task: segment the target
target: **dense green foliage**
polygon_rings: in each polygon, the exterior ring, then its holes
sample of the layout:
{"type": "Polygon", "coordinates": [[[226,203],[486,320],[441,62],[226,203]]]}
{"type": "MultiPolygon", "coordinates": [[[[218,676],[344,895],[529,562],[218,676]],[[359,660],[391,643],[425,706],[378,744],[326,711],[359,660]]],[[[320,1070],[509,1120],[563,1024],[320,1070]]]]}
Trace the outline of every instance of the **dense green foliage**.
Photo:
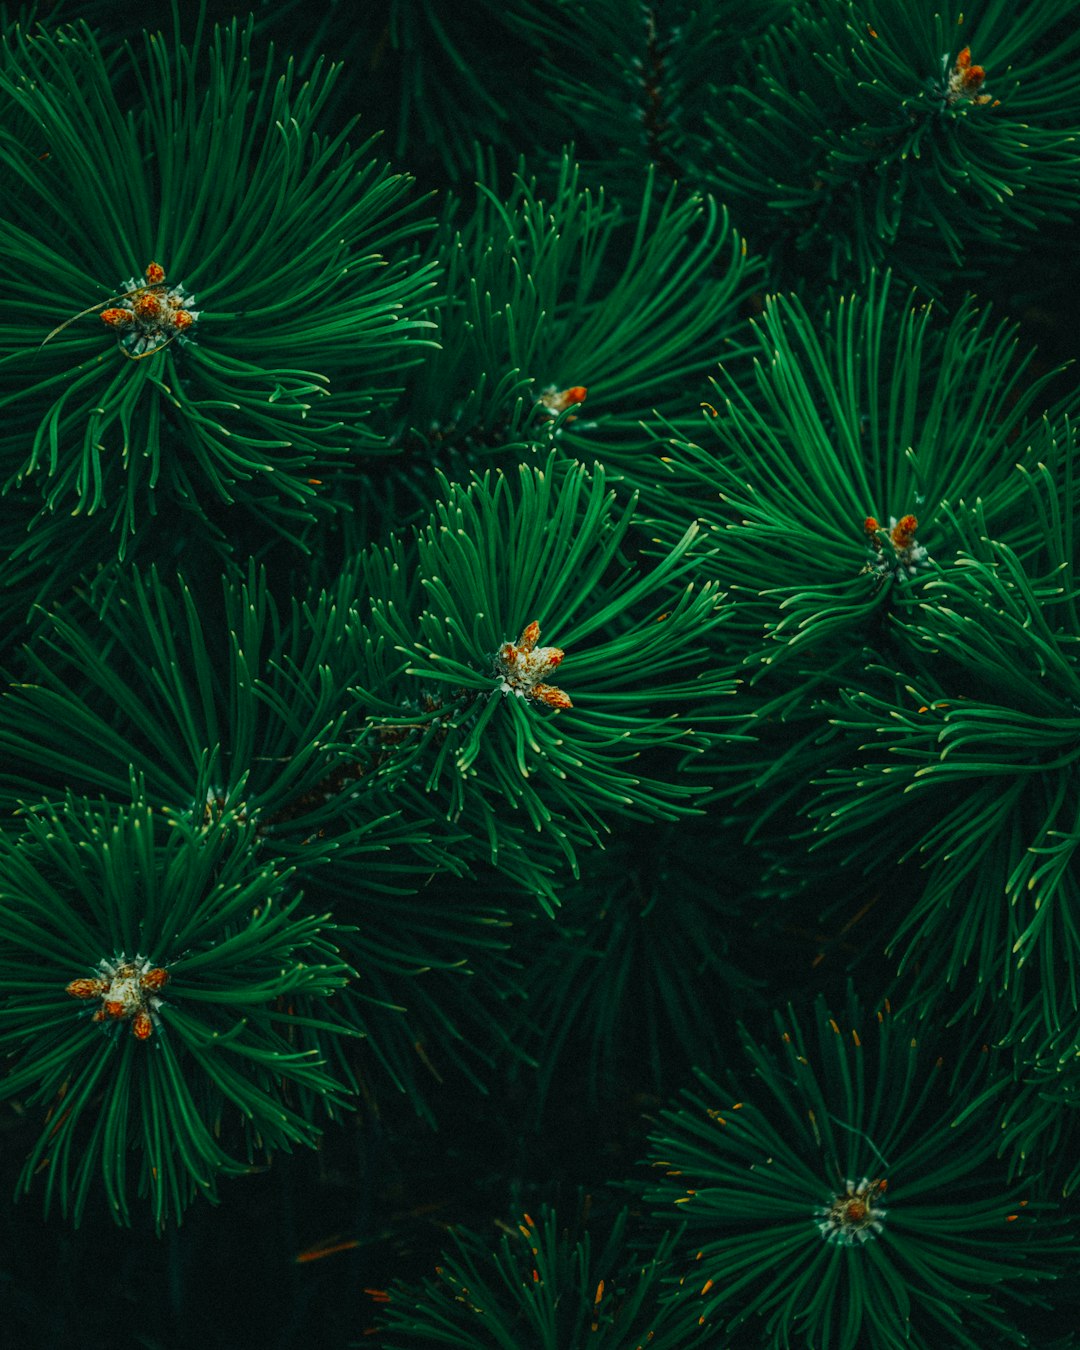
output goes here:
{"type": "Polygon", "coordinates": [[[792,0],[573,0],[179,3],[163,14],[136,0],[44,0],[0,7],[0,1163],[13,1202],[0,1252],[4,1329],[23,1345],[331,1346],[780,1350],[1064,1350],[1073,1343],[1080,1244],[1080,623],[1073,244],[1080,211],[1080,22],[1065,0],[795,4],[792,0]]]}

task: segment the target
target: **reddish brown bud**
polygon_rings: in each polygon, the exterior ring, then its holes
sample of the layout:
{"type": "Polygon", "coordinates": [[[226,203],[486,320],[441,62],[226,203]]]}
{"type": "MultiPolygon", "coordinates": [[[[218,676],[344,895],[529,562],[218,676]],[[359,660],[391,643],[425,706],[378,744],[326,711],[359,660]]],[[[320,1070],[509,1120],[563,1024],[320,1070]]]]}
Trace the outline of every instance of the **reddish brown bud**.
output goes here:
{"type": "Polygon", "coordinates": [[[156,294],[144,292],[136,299],[133,307],[135,315],[141,320],[148,321],[157,319],[161,313],[161,302],[156,294]]]}
{"type": "Polygon", "coordinates": [[[87,999],[101,996],[108,987],[105,981],[100,979],[82,978],[71,981],[66,987],[66,993],[76,998],[87,999]]]}
{"type": "Polygon", "coordinates": [[[555,686],[539,683],[527,692],[529,696],[535,698],[556,709],[564,709],[572,707],[571,699],[565,692],[555,686]]]}
{"type": "Polygon", "coordinates": [[[908,514],[901,518],[893,528],[890,535],[893,544],[899,551],[908,548],[913,541],[918,525],[917,519],[914,515],[908,514]]]}

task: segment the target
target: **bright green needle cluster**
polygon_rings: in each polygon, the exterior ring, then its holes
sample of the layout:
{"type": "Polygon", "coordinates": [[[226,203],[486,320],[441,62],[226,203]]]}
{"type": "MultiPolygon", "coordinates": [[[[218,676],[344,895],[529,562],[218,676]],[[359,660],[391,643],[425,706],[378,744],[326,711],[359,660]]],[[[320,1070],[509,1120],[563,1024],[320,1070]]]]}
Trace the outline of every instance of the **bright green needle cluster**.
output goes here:
{"type": "Polygon", "coordinates": [[[4,1329],[23,1344],[114,1344],[120,1331],[93,1303],[156,1311],[121,1328],[141,1344],[341,1345],[368,1333],[387,1346],[768,1350],[1073,1350],[1080,1111],[1080,729],[1076,341],[1080,28],[1068,0],[821,0],[488,0],[458,7],[418,0],[170,4],[164,23],[139,0],[29,0],[0,9],[0,1190],[32,1191],[80,1233],[0,1223],[4,1329]],[[222,1279],[238,1303],[231,1321],[200,1321],[222,1279]]]}
{"type": "Polygon", "coordinates": [[[19,1187],[43,1186],[45,1196],[77,1223],[100,1186],[115,1217],[129,1222],[135,1196],[146,1197],[157,1225],[176,1218],[196,1195],[216,1199],[220,1178],[256,1171],[272,1151],[317,1141],[321,1118],[343,1105],[347,1089],[326,1065],[320,1040],[349,1030],[326,1020],[325,1003],[352,974],[333,942],[334,924],[301,910],[301,894],[294,871],[251,861],[253,826],[232,819],[191,826],[156,814],[136,781],[134,797],[119,808],[77,797],[27,810],[20,835],[0,834],[4,936],[0,967],[5,993],[1,1046],[12,1059],[2,1091],[44,1112],[36,1144],[25,1161],[19,1187]],[[132,1016],[112,977],[110,989],[93,991],[130,962],[142,973],[144,1007],[132,1016]]]}

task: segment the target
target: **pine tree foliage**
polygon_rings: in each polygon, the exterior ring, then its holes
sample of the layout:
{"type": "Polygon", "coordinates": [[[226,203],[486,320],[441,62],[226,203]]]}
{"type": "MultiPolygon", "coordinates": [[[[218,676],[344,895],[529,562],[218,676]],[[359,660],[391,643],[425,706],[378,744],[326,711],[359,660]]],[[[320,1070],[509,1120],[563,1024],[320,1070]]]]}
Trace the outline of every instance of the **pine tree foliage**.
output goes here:
{"type": "Polygon", "coordinates": [[[1076,1009],[1072,727],[1075,719],[1072,521],[1073,431],[1059,408],[1036,414],[1049,375],[1030,376],[1012,330],[965,306],[943,327],[930,308],[896,300],[887,283],[863,296],[844,297],[815,321],[798,299],[771,299],[756,328],[762,347],[750,373],[728,368],[706,413],[709,436],[702,445],[670,439],[664,459],[673,483],[699,497],[715,543],[707,564],[728,581],[735,610],[723,631],[759,699],[748,724],[759,740],[729,764],[733,792],[750,813],[777,815],[784,800],[794,801],[810,820],[830,866],[856,867],[880,877],[907,858],[918,858],[923,874],[898,889],[889,948],[926,990],[967,980],[977,1002],[994,986],[1029,1017],[1033,1002],[1050,1030],[1076,1009]],[[942,792],[927,824],[927,793],[942,792]],[[1038,956],[1031,980],[1023,967],[1038,956]]]}
{"type": "Polygon", "coordinates": [[[898,915],[893,946],[920,965],[919,985],[929,989],[941,978],[954,985],[964,965],[978,969],[981,989],[995,986],[1015,1004],[1020,1026],[1033,1019],[1053,1033],[1077,1022],[1077,850],[1075,604],[1072,555],[1061,553],[1062,538],[1048,533],[1049,556],[1034,576],[1007,546],[983,537],[957,567],[927,583],[928,598],[910,632],[933,659],[890,697],[851,691],[834,720],[847,745],[858,747],[849,769],[829,768],[814,813],[828,837],[844,836],[858,855],[875,820],[887,819],[894,837],[918,853],[927,880],[905,916],[898,915]]]}
{"type": "Polygon", "coordinates": [[[165,500],[193,513],[237,504],[288,531],[320,509],[319,478],[349,455],[381,445],[371,414],[389,400],[394,371],[407,364],[427,324],[417,313],[432,273],[389,256],[417,227],[406,200],[407,181],[374,161],[369,143],[351,149],[344,134],[321,136],[315,128],[335,73],[321,65],[305,83],[252,50],[251,25],[215,29],[206,58],[158,36],[127,52],[121,69],[83,26],[30,36],[16,30],[0,73],[0,89],[21,120],[0,141],[4,178],[14,183],[4,208],[4,289],[16,304],[3,331],[4,490],[38,491],[46,511],[106,512],[119,547],[165,500]],[[136,108],[120,106],[117,87],[137,89],[136,108]],[[327,223],[312,235],[313,218],[327,223]]]}
{"type": "MultiPolygon", "coordinates": [[[[1015,331],[964,304],[948,322],[914,298],[900,299],[887,277],[859,295],[839,296],[823,314],[811,314],[797,297],[771,296],[754,328],[759,343],[752,366],[724,365],[700,444],[672,438],[664,444],[664,463],[674,489],[664,496],[669,510],[692,492],[695,507],[712,527],[713,564],[740,601],[733,623],[745,632],[743,661],[753,676],[810,648],[814,656],[798,664],[800,675],[827,665],[831,651],[851,651],[860,634],[920,589],[929,568],[954,559],[958,546],[944,512],[978,508],[981,529],[1031,531],[1020,517],[1028,494],[1014,463],[1053,453],[1039,398],[1048,378],[1028,375],[1030,356],[1018,356],[1015,331]],[[908,516],[915,516],[917,535],[903,545],[883,536],[908,516]]],[[[674,534],[683,515],[679,510],[665,532],[674,534]]]]}
{"type": "MultiPolygon", "coordinates": [[[[389,799],[373,763],[380,753],[376,738],[364,734],[358,696],[349,693],[348,608],[342,597],[321,593],[280,614],[263,575],[252,569],[244,580],[226,572],[220,614],[203,612],[182,578],[174,586],[134,571],[114,588],[103,616],[84,605],[51,615],[39,641],[23,652],[25,678],[5,692],[3,796],[10,808],[23,800],[23,793],[49,785],[125,799],[132,767],[140,774],[154,808],[194,825],[224,817],[250,822],[281,861],[314,872],[333,853],[337,871],[354,865],[370,888],[380,888],[378,857],[390,844],[415,851],[411,871],[422,874],[449,862],[449,837],[440,848],[389,799]]],[[[406,870],[398,856],[384,885],[398,890],[406,870]]]]}
{"type": "Polygon", "coordinates": [[[648,163],[669,177],[701,186],[729,205],[739,228],[768,260],[772,282],[812,274],[839,282],[884,265],[932,290],[945,286],[958,268],[973,276],[1018,247],[1046,216],[1076,210],[1074,159],[1078,125],[1066,75],[1080,42],[1062,0],[986,1],[941,7],[887,0],[870,10],[846,0],[809,6],[676,3],[634,4],[565,0],[522,20],[542,38],[553,101],[586,126],[586,157],[619,183],[648,163]],[[614,89],[594,79],[595,55],[611,48],[614,89]]]}
{"type": "MultiPolygon", "coordinates": [[[[134,573],[115,588],[100,620],[88,607],[50,616],[38,642],[24,652],[25,678],[6,692],[0,797],[11,811],[47,792],[51,801],[62,801],[65,787],[104,796],[118,807],[128,799],[130,774],[137,771],[151,809],[193,835],[229,825],[243,829],[256,863],[294,872],[304,891],[348,915],[342,941],[350,963],[364,975],[342,995],[332,1015],[364,1035],[380,1069],[402,1090],[416,1091],[421,1062],[412,1048],[418,1040],[442,1037],[452,1045],[463,1037],[454,1023],[455,994],[445,991],[418,1027],[415,1008],[430,997],[415,985],[422,974],[463,971],[471,953],[487,955],[492,980],[506,982],[495,952],[502,911],[487,903],[446,907],[413,894],[426,888],[433,873],[459,873],[467,866],[469,837],[437,816],[377,729],[365,725],[365,705],[350,684],[359,640],[346,586],[293,603],[289,615],[280,615],[263,575],[252,570],[244,582],[228,573],[215,624],[203,617],[189,587],[134,573]]],[[[355,1074],[352,1056],[338,1067],[347,1079],[355,1074]]]]}
{"type": "Polygon", "coordinates": [[[195,1195],[215,1198],[220,1177],[247,1173],[271,1150],[316,1142],[320,1112],[345,1100],[345,1089],[326,1068],[318,1038],[349,1030],[326,1020],[324,1003],[351,974],[332,942],[333,924],[298,912],[301,896],[293,870],[251,864],[252,826],[220,820],[197,832],[156,816],[136,780],[134,796],[122,807],[73,797],[25,810],[20,833],[1,833],[4,1003],[0,1019],[4,1051],[16,1057],[1,1089],[48,1108],[20,1179],[25,1190],[43,1170],[45,1195],[77,1221],[100,1183],[117,1218],[128,1219],[133,1195],[148,1196],[157,1223],[178,1215],[195,1195]]]}
{"type": "Polygon", "coordinates": [[[402,1349],[437,1345],[511,1350],[525,1342],[542,1350],[573,1350],[577,1347],[630,1350],[645,1344],[659,1348],[682,1343],[669,1338],[663,1314],[657,1305],[661,1274],[673,1243],[669,1234],[661,1238],[655,1250],[642,1261],[626,1249],[627,1211],[617,1213],[603,1242],[594,1244],[590,1230],[560,1228],[556,1213],[545,1206],[535,1221],[527,1212],[515,1226],[500,1224],[504,1232],[494,1253],[484,1235],[465,1230],[452,1233],[457,1248],[443,1256],[435,1277],[421,1291],[398,1285],[389,1290],[378,1321],[387,1333],[385,1344],[402,1349]]]}
{"type": "Polygon", "coordinates": [[[586,458],[599,453],[631,478],[649,443],[640,422],[656,409],[676,416],[685,406],[685,383],[703,379],[735,332],[740,308],[759,271],[714,200],[659,186],[651,172],[626,206],[585,185],[572,155],[566,151],[548,185],[520,164],[509,192],[500,191],[493,163],[482,164],[475,208],[464,227],[457,224],[463,202],[453,200],[430,257],[444,268],[446,299],[439,312],[440,351],[411,374],[404,399],[412,441],[435,453],[450,445],[475,456],[556,433],[566,451],[586,458]]]}
{"type": "Polygon", "coordinates": [[[812,8],[793,7],[756,50],[757,80],[735,92],[722,117],[712,119],[714,142],[726,145],[717,165],[717,190],[724,200],[745,202],[750,212],[741,225],[760,247],[772,249],[781,264],[819,266],[834,280],[888,264],[931,290],[946,283],[956,268],[982,272],[1049,213],[1076,210],[1075,180],[1070,170],[1078,125],[1059,74],[1075,57],[1080,34],[1060,26],[1069,10],[1056,0],[1032,0],[1018,5],[997,0],[938,8],[895,1],[876,5],[872,13],[847,0],[812,8]],[[723,136],[723,122],[746,129],[738,138],[723,136]],[[968,261],[975,246],[981,250],[982,266],[968,261]]]}
{"type": "Polygon", "coordinates": [[[647,839],[622,837],[589,862],[587,883],[563,889],[556,917],[557,940],[543,917],[537,915],[516,937],[514,947],[524,962],[521,1031],[536,1060],[541,1093],[574,1066],[583,1070],[590,1102],[604,1102],[622,1082],[633,1080],[662,1095],[680,1085],[721,1022],[762,1002],[763,982],[748,973],[747,949],[766,950],[777,940],[776,916],[752,912],[746,901],[758,893],[759,869],[738,842],[738,823],[726,825],[710,815],[652,828],[647,839]],[[725,860],[722,871],[716,867],[713,851],[719,847],[725,860]]]}
{"type": "Polygon", "coordinates": [[[22,1205],[0,1239],[4,1331],[23,1344],[266,1346],[381,1344],[972,1350],[991,1342],[1063,1350],[1075,1343],[1080,1009],[1077,870],[1076,330],[1071,310],[1080,25],[1066,0],[785,4],[682,0],[199,4],[42,0],[0,7],[0,1166],[22,1205]]]}
{"type": "Polygon", "coordinates": [[[1062,1274],[1075,1259],[1074,1241],[1025,1183],[1009,1185],[977,1108],[997,1110],[1008,1079],[984,1045],[947,1062],[934,1052],[934,1028],[886,1008],[866,1017],[851,995],[834,1017],[820,997],[806,1026],[790,1010],[775,1017],[781,1043],[775,1049],[744,1033],[747,1071],[721,1084],[699,1070],[701,1088],[664,1113],[650,1144],[650,1161],[661,1175],[643,1192],[657,1219],[670,1223],[675,1212],[688,1228],[683,1245],[689,1263],[672,1296],[690,1327],[703,1319],[728,1345],[833,1347],[980,1347],[989,1335],[1020,1346],[1028,1342],[1005,1310],[1008,1302],[1040,1302],[1039,1283],[1062,1274]]]}
{"type": "Polygon", "coordinates": [[[597,838],[611,816],[673,820],[694,810],[695,788],[666,773],[650,775],[645,752],[673,761],[705,751],[724,737],[711,710],[701,728],[684,722],[680,709],[690,701],[711,703],[733,692],[729,677],[707,664],[704,636],[725,619],[718,588],[694,582],[701,564],[693,525],[651,568],[642,568],[632,556],[634,502],[619,503],[600,466],[562,465],[550,454],[543,469],[523,465],[516,477],[489,471],[462,485],[443,484],[444,500],[415,540],[415,563],[376,549],[367,566],[365,588],[373,594],[370,623],[408,659],[400,692],[382,691],[376,707],[387,730],[423,721],[430,746],[425,789],[445,793],[448,817],[456,821],[476,797],[496,857],[499,799],[556,842],[573,865],[577,846],[597,838]],[[537,647],[540,639],[564,645],[537,647]]]}

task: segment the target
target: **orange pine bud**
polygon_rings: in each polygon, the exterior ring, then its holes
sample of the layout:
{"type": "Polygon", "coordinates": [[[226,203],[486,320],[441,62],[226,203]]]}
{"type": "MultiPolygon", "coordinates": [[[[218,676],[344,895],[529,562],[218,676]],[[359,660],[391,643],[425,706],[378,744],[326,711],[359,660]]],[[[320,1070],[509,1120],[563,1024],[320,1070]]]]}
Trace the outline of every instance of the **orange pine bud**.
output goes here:
{"type": "Polygon", "coordinates": [[[518,647],[527,651],[531,651],[535,646],[540,634],[540,627],[538,622],[534,620],[525,628],[519,640],[518,647]]]}
{"type": "Polygon", "coordinates": [[[148,284],[153,285],[158,285],[164,282],[165,276],[165,270],[161,265],[155,262],[150,262],[145,271],[145,277],[148,284]]]}
{"type": "Polygon", "coordinates": [[[139,982],[142,989],[153,992],[162,989],[169,979],[168,971],[163,968],[152,968],[140,976],[139,982]]]}
{"type": "Polygon", "coordinates": [[[144,292],[136,299],[133,307],[135,315],[141,320],[148,321],[157,319],[161,313],[161,302],[156,294],[144,292]]]}
{"type": "Polygon", "coordinates": [[[538,683],[528,692],[529,696],[535,698],[556,709],[565,709],[573,706],[570,697],[562,690],[554,686],[538,683]]]}
{"type": "Polygon", "coordinates": [[[914,515],[908,514],[901,518],[893,528],[890,535],[891,541],[898,550],[906,549],[913,541],[918,525],[917,519],[914,515]]]}
{"type": "Polygon", "coordinates": [[[110,308],[102,311],[100,318],[107,326],[120,327],[130,324],[133,320],[133,315],[130,310],[121,308],[110,308]]]}
{"type": "Polygon", "coordinates": [[[152,1019],[146,1011],[139,1010],[135,1015],[132,1021],[132,1032],[136,1039],[144,1042],[151,1036],[153,1029],[152,1019]]]}
{"type": "Polygon", "coordinates": [[[587,396],[587,388],[583,386],[574,386],[564,390],[556,390],[552,385],[540,397],[539,401],[552,413],[559,414],[574,406],[583,403],[587,396]]]}
{"type": "Polygon", "coordinates": [[[970,48],[966,47],[958,54],[944,93],[948,102],[953,105],[960,100],[980,105],[991,102],[989,95],[982,95],[978,92],[987,76],[984,67],[972,63],[970,48]]]}
{"type": "Polygon", "coordinates": [[[66,987],[66,993],[76,998],[87,999],[101,996],[108,987],[105,981],[100,979],[81,978],[71,981],[66,987]]]}
{"type": "Polygon", "coordinates": [[[977,65],[972,65],[965,69],[962,76],[962,83],[965,91],[970,94],[979,89],[985,78],[985,69],[977,65]]]}

